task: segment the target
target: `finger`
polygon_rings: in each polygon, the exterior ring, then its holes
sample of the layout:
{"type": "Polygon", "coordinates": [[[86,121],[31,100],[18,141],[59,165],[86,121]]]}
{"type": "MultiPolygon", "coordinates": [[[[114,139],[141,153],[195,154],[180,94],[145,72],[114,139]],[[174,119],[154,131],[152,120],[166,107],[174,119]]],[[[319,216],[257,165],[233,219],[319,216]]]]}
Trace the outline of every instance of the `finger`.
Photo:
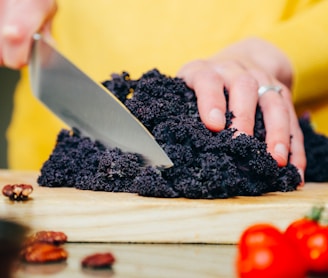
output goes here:
{"type": "Polygon", "coordinates": [[[290,118],[289,107],[286,103],[290,102],[290,93],[286,87],[282,87],[281,94],[274,91],[269,91],[262,95],[259,99],[259,105],[261,106],[263,113],[264,122],[266,129],[266,142],[268,147],[268,151],[273,157],[277,162],[279,166],[284,166],[287,164],[290,147],[290,118]]]}
{"type": "Polygon", "coordinates": [[[258,83],[256,79],[246,71],[238,71],[238,73],[234,72],[228,73],[235,75],[230,77],[226,76],[225,77],[231,80],[229,89],[229,109],[235,116],[232,121],[232,127],[237,129],[237,134],[244,133],[248,135],[253,135],[254,126],[255,122],[255,113],[258,99],[257,95],[258,83]]]}
{"type": "Polygon", "coordinates": [[[284,166],[287,164],[290,147],[290,136],[291,132],[289,118],[290,120],[290,104],[292,105],[291,95],[289,90],[269,75],[257,68],[252,68],[248,71],[258,80],[258,83],[262,85],[276,84],[284,90],[278,93],[274,90],[266,92],[259,99],[259,104],[262,109],[264,121],[266,129],[266,141],[268,148],[268,150],[277,162],[279,166],[284,166]],[[285,96],[286,100],[283,100],[285,96]]]}
{"type": "Polygon", "coordinates": [[[302,180],[301,186],[302,185],[304,184],[304,174],[306,166],[306,154],[304,144],[304,138],[303,133],[299,125],[298,119],[296,115],[295,110],[293,105],[291,105],[290,108],[291,113],[290,114],[290,122],[292,139],[291,140],[291,146],[290,151],[291,149],[290,163],[294,165],[298,170],[301,176],[302,180]]]}
{"type": "Polygon", "coordinates": [[[51,0],[36,1],[30,0],[25,0],[21,1],[9,1],[7,8],[8,12],[3,20],[3,27],[1,31],[2,49],[2,56],[3,64],[12,68],[19,68],[27,63],[28,58],[32,43],[32,37],[34,33],[40,30],[43,25],[56,11],[55,1],[51,0]],[[29,16],[22,16],[27,14],[29,16]]]}
{"type": "Polygon", "coordinates": [[[226,121],[225,117],[226,107],[226,101],[224,95],[224,82],[220,75],[213,70],[206,62],[196,61],[185,66],[178,74],[179,77],[183,78],[188,86],[194,90],[197,97],[197,102],[200,118],[207,128],[213,131],[219,131],[224,129],[226,121]]]}
{"type": "Polygon", "coordinates": [[[300,184],[304,184],[304,176],[306,165],[306,159],[305,150],[304,146],[303,135],[301,131],[294,131],[292,140],[291,149],[291,154],[290,163],[294,165],[297,168],[300,175],[302,179],[302,183],[300,184]]]}

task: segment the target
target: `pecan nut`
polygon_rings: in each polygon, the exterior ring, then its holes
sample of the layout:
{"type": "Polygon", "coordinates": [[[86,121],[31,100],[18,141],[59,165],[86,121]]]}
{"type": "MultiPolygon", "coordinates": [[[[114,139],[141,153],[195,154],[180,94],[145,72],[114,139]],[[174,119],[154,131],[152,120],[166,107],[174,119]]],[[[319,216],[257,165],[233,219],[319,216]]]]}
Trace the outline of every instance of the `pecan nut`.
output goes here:
{"type": "Polygon", "coordinates": [[[115,258],[111,253],[107,252],[108,253],[96,253],[88,256],[83,259],[81,263],[82,265],[82,267],[89,268],[111,268],[112,264],[115,262],[115,258]]]}
{"type": "Polygon", "coordinates": [[[33,186],[28,184],[12,184],[14,185],[9,184],[7,185],[5,185],[2,190],[2,194],[7,197],[11,200],[18,201],[23,201],[28,199],[33,190],[33,186]]]}
{"type": "Polygon", "coordinates": [[[25,243],[25,245],[28,245],[39,242],[48,243],[56,245],[60,245],[66,243],[67,241],[67,236],[66,234],[62,232],[52,231],[40,231],[36,233],[28,238],[27,239],[25,243]]]}
{"type": "Polygon", "coordinates": [[[21,255],[22,259],[27,262],[32,263],[58,262],[63,261],[67,259],[68,255],[67,251],[63,248],[49,243],[36,243],[29,245],[22,250],[21,255]]]}

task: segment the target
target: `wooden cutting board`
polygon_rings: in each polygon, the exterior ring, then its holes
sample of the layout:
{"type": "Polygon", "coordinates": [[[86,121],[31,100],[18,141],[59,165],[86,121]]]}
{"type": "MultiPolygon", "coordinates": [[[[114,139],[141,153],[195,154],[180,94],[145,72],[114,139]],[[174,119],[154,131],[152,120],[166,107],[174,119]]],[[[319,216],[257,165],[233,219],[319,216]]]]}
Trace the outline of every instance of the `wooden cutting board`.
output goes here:
{"type": "Polygon", "coordinates": [[[29,172],[0,170],[0,183],[1,189],[5,184],[24,183],[33,184],[34,190],[29,201],[21,202],[14,202],[3,196],[0,199],[0,216],[12,219],[28,225],[35,230],[56,230],[65,232],[71,242],[120,242],[167,243],[236,243],[242,231],[249,225],[260,222],[270,222],[283,229],[292,221],[305,215],[313,205],[323,204],[328,211],[328,183],[308,183],[301,189],[293,192],[281,193],[272,193],[258,197],[239,197],[228,199],[205,200],[173,199],[141,197],[134,194],[85,191],[69,188],[49,188],[36,186],[37,172],[29,172]]]}

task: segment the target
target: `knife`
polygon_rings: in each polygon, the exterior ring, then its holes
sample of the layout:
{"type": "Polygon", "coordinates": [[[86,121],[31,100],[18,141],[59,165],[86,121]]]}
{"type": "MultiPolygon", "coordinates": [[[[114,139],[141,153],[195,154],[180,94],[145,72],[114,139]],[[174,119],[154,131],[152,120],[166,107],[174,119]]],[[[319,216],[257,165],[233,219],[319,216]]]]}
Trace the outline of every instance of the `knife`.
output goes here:
{"type": "Polygon", "coordinates": [[[42,38],[41,34],[36,34],[34,37],[33,47],[29,62],[29,74],[33,95],[48,107],[51,111],[72,128],[77,128],[83,136],[89,137],[93,140],[97,140],[106,146],[112,148],[117,147],[123,151],[141,154],[145,161],[146,165],[150,165],[158,168],[168,168],[174,165],[164,151],[156,141],[152,135],[134,115],[120,102],[116,96],[86,75],[82,71],[42,38]]]}

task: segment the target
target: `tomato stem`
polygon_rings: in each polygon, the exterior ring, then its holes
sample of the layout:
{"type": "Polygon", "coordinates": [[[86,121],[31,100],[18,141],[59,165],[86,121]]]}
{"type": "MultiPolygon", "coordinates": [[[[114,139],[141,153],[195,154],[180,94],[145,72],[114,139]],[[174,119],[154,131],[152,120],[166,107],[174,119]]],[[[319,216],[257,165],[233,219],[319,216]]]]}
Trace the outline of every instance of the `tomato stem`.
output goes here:
{"type": "Polygon", "coordinates": [[[324,210],[324,206],[313,206],[309,214],[305,216],[307,217],[305,218],[307,218],[314,221],[319,222],[321,219],[322,214],[324,210]]]}

